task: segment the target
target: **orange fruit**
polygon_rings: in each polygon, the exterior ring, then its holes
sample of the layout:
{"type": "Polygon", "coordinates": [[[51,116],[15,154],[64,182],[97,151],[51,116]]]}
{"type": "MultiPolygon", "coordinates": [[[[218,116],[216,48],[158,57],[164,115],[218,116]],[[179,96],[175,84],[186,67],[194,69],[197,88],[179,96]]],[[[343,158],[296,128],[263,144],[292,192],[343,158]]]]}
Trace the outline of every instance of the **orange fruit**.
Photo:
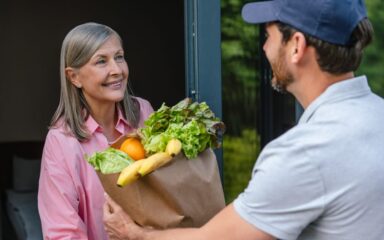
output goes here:
{"type": "Polygon", "coordinates": [[[139,160],[145,158],[145,150],[141,142],[138,138],[131,137],[129,138],[128,138],[124,141],[123,142],[120,147],[120,150],[126,153],[134,160],[139,160]]]}

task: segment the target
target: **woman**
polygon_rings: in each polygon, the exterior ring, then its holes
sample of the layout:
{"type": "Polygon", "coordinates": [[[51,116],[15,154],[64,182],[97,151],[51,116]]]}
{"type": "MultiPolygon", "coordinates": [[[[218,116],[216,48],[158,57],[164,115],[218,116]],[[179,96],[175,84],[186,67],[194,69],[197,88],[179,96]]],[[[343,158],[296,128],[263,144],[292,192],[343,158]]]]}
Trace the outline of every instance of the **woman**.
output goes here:
{"type": "Polygon", "coordinates": [[[121,37],[116,32],[107,26],[95,23],[86,23],[76,27],[68,33],[62,44],[60,69],[61,77],[61,92],[59,105],[53,117],[49,131],[47,135],[43,153],[39,185],[38,203],[44,238],[49,239],[107,239],[102,220],[103,216],[104,190],[95,171],[84,158],[85,154],[90,155],[94,152],[104,150],[120,136],[142,126],[144,121],[153,110],[148,101],[130,95],[127,90],[128,72],[128,66],[125,60],[121,37]]]}

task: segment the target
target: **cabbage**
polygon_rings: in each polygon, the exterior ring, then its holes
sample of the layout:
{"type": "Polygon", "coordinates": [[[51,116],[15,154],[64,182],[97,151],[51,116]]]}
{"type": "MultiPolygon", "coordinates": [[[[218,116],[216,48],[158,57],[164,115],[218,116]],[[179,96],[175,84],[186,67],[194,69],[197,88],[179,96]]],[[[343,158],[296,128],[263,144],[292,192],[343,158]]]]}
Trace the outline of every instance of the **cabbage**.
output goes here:
{"type": "Polygon", "coordinates": [[[89,163],[93,166],[95,170],[99,171],[104,174],[108,174],[121,172],[122,168],[123,169],[134,162],[126,153],[120,150],[110,147],[105,150],[93,153],[90,157],[86,156],[85,157],[89,163]]]}

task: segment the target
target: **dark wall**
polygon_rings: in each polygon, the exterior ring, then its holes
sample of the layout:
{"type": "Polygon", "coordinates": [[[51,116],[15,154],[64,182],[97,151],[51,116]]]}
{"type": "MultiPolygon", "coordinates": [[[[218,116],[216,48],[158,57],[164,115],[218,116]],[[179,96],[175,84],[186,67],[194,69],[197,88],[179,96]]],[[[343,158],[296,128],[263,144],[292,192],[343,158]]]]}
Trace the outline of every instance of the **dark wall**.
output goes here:
{"type": "Polygon", "coordinates": [[[110,1],[92,0],[68,0],[59,2],[46,0],[1,0],[0,5],[0,28],[2,32],[0,40],[0,51],[3,55],[0,59],[0,69],[1,73],[0,82],[0,142],[15,141],[39,141],[44,139],[49,121],[57,106],[59,98],[59,58],[61,43],[68,31],[79,24],[91,21],[102,23],[108,25],[117,31],[123,38],[128,63],[130,70],[130,81],[134,93],[147,99],[157,108],[164,101],[170,104],[175,103],[185,96],[183,1],[178,0],[160,1],[138,1],[116,0],[110,1]]]}

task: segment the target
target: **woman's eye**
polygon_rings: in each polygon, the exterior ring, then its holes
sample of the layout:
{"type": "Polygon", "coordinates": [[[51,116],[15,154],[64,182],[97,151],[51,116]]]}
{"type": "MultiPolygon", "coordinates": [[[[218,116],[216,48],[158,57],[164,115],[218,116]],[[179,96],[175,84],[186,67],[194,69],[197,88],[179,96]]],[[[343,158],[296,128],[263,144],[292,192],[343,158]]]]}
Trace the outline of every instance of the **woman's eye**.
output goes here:
{"type": "Polygon", "coordinates": [[[115,58],[116,61],[121,62],[125,60],[124,57],[124,55],[117,55],[115,58]]]}
{"type": "Polygon", "coordinates": [[[106,63],[105,59],[98,59],[96,62],[96,64],[102,64],[106,63]]]}

